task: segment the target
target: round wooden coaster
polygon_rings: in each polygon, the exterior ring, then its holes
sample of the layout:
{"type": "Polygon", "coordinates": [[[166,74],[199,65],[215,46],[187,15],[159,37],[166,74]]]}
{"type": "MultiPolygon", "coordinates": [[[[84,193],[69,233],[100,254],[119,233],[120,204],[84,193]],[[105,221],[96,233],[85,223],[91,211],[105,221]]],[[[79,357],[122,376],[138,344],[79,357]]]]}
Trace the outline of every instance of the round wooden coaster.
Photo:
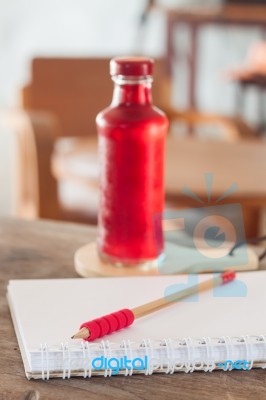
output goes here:
{"type": "Polygon", "coordinates": [[[74,257],[75,265],[75,269],[78,274],[82,277],[86,277],[97,276],[106,277],[141,276],[151,276],[160,275],[156,261],[149,269],[142,267],[122,267],[114,266],[110,264],[104,262],[100,259],[98,255],[96,243],[92,242],[93,243],[88,244],[77,250],[74,257]]]}
{"type": "Polygon", "coordinates": [[[96,243],[93,242],[84,246],[76,251],[74,260],[76,272],[82,277],[92,277],[92,276],[107,277],[151,276],[174,274],[187,273],[223,272],[226,270],[245,271],[258,269],[259,266],[258,257],[252,248],[249,247],[238,250],[234,256],[229,256],[218,259],[214,256],[215,249],[210,249],[208,257],[203,261],[198,256],[198,251],[192,248],[182,247],[169,242],[165,242],[165,256],[158,260],[148,267],[146,266],[121,267],[112,265],[104,262],[99,258],[97,250],[96,243]]]}

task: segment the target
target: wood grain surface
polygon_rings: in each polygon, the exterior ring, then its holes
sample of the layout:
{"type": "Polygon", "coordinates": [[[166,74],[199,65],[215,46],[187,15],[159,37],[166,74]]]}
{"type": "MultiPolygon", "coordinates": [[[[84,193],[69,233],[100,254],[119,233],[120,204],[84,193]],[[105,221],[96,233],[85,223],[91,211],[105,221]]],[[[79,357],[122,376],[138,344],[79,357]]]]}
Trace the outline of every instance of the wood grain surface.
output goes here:
{"type": "Polygon", "coordinates": [[[19,399],[44,400],[115,399],[143,399],[147,400],[168,399],[226,400],[243,399],[266,399],[266,375],[264,370],[221,372],[206,373],[196,372],[192,374],[178,373],[174,375],[137,376],[127,377],[114,377],[110,378],[94,377],[90,379],[76,378],[68,380],[55,379],[48,381],[28,381],[25,376],[23,366],[6,299],[6,287],[9,279],[40,278],[72,278],[77,276],[74,270],[73,261],[74,252],[81,246],[95,239],[95,229],[81,225],[39,221],[35,222],[29,222],[12,219],[0,219],[0,346],[1,350],[0,365],[0,400],[14,400],[19,399]]]}

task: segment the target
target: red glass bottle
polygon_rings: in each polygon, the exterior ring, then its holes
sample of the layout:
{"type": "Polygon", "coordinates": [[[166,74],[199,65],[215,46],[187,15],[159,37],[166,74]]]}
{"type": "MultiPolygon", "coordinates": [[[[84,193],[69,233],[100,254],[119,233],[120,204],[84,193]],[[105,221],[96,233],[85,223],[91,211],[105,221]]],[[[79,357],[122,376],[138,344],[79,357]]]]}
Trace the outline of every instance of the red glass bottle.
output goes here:
{"type": "Polygon", "coordinates": [[[163,252],[163,239],[161,221],[161,216],[164,205],[164,159],[165,139],[168,128],[168,121],[164,113],[152,105],[151,89],[153,66],[153,60],[148,58],[114,58],[110,64],[110,72],[115,85],[113,99],[110,106],[97,115],[97,123],[99,142],[100,174],[100,202],[98,224],[98,251],[101,258],[113,264],[129,266],[143,265],[157,259],[163,252]]]}

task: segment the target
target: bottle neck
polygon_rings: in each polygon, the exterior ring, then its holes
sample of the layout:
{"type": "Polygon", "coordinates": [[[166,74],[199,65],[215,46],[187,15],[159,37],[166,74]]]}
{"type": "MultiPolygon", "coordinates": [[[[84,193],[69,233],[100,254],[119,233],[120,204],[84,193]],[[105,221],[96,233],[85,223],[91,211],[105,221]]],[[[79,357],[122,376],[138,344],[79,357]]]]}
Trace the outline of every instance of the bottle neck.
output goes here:
{"type": "Polygon", "coordinates": [[[140,78],[130,79],[126,79],[123,77],[121,78],[117,77],[113,77],[113,81],[115,82],[114,92],[112,102],[112,106],[117,106],[121,105],[128,106],[133,104],[136,105],[148,105],[152,104],[151,85],[152,87],[152,78],[150,77],[139,79],[140,78]]]}

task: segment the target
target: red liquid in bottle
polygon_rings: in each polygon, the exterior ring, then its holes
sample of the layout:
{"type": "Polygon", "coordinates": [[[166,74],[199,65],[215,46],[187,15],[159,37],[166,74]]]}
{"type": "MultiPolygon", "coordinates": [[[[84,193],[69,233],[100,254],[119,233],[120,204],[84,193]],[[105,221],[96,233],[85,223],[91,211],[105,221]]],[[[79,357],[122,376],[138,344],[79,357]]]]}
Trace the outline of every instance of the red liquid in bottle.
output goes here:
{"type": "Polygon", "coordinates": [[[98,227],[98,249],[100,257],[115,264],[130,265],[138,265],[158,258],[163,251],[163,240],[161,220],[164,204],[164,146],[168,125],[167,117],[158,109],[153,106],[151,100],[151,78],[153,63],[150,59],[131,58],[127,59],[122,58],[111,60],[111,73],[115,82],[114,98],[111,105],[97,116],[97,123],[99,138],[100,172],[100,203],[98,227]]]}

